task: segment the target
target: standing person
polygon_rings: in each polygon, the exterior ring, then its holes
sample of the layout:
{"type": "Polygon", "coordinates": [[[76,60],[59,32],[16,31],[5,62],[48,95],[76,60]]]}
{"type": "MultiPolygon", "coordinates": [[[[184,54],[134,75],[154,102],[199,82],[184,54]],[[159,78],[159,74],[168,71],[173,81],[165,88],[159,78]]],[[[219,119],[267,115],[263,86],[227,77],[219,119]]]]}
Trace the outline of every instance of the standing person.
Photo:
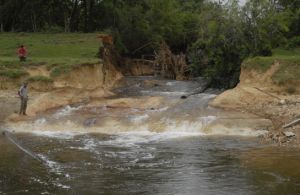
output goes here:
{"type": "Polygon", "coordinates": [[[28,95],[28,91],[27,84],[28,86],[27,82],[24,82],[22,86],[20,88],[18,92],[18,94],[21,100],[20,113],[19,111],[20,116],[21,114],[26,115],[27,115],[26,112],[27,107],[28,95]]]}
{"type": "Polygon", "coordinates": [[[25,45],[21,45],[18,49],[18,56],[21,62],[26,61],[27,53],[27,49],[23,46],[25,45]]]}

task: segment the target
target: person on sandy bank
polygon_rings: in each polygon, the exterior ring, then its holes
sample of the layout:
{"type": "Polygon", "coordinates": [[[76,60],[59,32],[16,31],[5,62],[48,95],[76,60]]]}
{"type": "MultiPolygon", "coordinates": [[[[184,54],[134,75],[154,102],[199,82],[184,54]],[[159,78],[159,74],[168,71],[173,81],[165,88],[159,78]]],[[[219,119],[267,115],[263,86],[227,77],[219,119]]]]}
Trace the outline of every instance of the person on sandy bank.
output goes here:
{"type": "Polygon", "coordinates": [[[20,88],[18,92],[18,94],[21,100],[21,104],[20,108],[19,115],[24,114],[22,115],[27,115],[26,113],[28,98],[28,89],[27,87],[28,83],[26,82],[24,82],[20,88]]]}
{"type": "Polygon", "coordinates": [[[22,62],[26,61],[27,53],[27,49],[23,46],[25,45],[21,45],[18,49],[18,56],[20,60],[20,62],[22,62]]]}

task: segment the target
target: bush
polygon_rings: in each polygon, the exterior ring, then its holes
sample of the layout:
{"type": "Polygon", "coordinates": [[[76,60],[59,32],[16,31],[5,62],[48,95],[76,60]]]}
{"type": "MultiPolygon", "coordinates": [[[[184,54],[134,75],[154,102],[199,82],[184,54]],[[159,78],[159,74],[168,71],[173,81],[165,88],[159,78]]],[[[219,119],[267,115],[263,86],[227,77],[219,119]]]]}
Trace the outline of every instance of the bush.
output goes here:
{"type": "Polygon", "coordinates": [[[297,47],[300,47],[300,36],[295,36],[297,37],[293,37],[293,38],[289,40],[288,47],[288,48],[293,49],[297,47]]]}
{"type": "Polygon", "coordinates": [[[54,25],[56,26],[50,26],[46,25],[45,29],[44,27],[44,32],[51,33],[63,33],[64,32],[64,28],[60,26],[54,25]]]}

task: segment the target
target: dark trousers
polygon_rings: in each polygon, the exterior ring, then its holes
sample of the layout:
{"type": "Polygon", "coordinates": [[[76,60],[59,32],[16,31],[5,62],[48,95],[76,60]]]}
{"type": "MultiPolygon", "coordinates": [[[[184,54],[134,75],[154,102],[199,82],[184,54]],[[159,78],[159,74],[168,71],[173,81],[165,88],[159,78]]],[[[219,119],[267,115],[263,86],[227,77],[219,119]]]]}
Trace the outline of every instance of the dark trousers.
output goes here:
{"type": "Polygon", "coordinates": [[[25,115],[26,114],[27,104],[28,98],[25,98],[21,97],[21,103],[20,110],[19,114],[21,114],[25,115]]]}
{"type": "Polygon", "coordinates": [[[20,56],[19,58],[21,62],[22,62],[26,61],[26,57],[24,56],[20,56]]]}

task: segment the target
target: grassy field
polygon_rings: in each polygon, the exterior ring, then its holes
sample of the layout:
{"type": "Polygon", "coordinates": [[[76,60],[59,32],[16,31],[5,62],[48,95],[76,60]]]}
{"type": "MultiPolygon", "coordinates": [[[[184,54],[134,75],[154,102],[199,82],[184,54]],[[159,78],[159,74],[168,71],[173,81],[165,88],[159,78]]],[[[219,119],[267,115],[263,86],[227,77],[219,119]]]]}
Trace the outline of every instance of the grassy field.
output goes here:
{"type": "Polygon", "coordinates": [[[246,69],[253,69],[259,72],[264,72],[269,69],[271,65],[273,65],[275,61],[279,62],[280,66],[279,70],[274,74],[272,78],[275,83],[279,85],[283,85],[289,81],[296,81],[296,83],[300,83],[300,48],[292,49],[294,50],[288,50],[279,48],[274,50],[273,51],[273,55],[268,57],[256,57],[245,60],[242,66],[246,69]]]}
{"type": "Polygon", "coordinates": [[[96,63],[100,61],[96,57],[101,41],[96,39],[96,34],[92,33],[86,34],[80,33],[58,34],[32,33],[0,33],[0,75],[14,78],[25,75],[22,67],[38,65],[45,65],[54,71],[53,75],[59,74],[59,70],[68,70],[71,66],[86,63],[96,63]],[[26,62],[19,62],[17,55],[17,47],[22,44],[28,49],[28,58],[26,62]]]}

